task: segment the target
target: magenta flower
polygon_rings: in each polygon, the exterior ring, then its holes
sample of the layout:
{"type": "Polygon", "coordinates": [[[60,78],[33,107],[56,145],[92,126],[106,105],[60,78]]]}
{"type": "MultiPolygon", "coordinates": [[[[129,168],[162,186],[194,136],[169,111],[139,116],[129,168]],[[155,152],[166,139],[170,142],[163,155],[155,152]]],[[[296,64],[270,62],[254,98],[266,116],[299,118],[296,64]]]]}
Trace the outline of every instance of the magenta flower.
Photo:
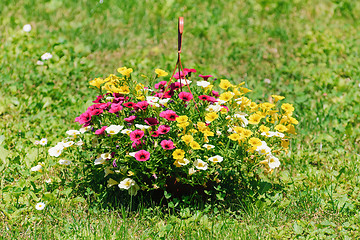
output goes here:
{"type": "Polygon", "coordinates": [[[208,79],[209,78],[214,76],[210,75],[201,75],[200,73],[199,77],[203,78],[206,82],[208,79]]]}
{"type": "Polygon", "coordinates": [[[128,108],[133,108],[136,104],[133,102],[128,102],[126,103],[125,103],[122,105],[128,108]]]}
{"type": "Polygon", "coordinates": [[[170,121],[175,121],[178,116],[174,111],[170,110],[165,110],[167,111],[164,111],[160,113],[160,117],[162,117],[170,121]]]}
{"type": "Polygon", "coordinates": [[[83,113],[79,116],[80,117],[75,118],[75,122],[79,122],[79,124],[89,124],[91,120],[91,116],[93,116],[87,111],[83,113]]]}
{"type": "Polygon", "coordinates": [[[115,113],[121,111],[123,108],[120,103],[113,103],[111,106],[110,110],[108,111],[111,113],[115,113]]]}
{"type": "Polygon", "coordinates": [[[165,134],[169,132],[171,128],[170,126],[166,125],[160,125],[158,128],[157,132],[159,133],[157,134],[165,134]]]}
{"type": "Polygon", "coordinates": [[[155,85],[155,89],[160,89],[164,88],[167,83],[166,81],[162,81],[156,84],[155,85]]]}
{"type": "Polygon", "coordinates": [[[97,96],[96,100],[93,101],[93,103],[100,103],[100,101],[103,97],[104,96],[100,95],[98,96],[97,96]]]}
{"type": "Polygon", "coordinates": [[[152,131],[150,132],[152,137],[158,137],[159,136],[159,132],[157,131],[152,131]]]}
{"type": "Polygon", "coordinates": [[[175,91],[179,89],[180,89],[180,87],[184,86],[184,84],[179,82],[173,82],[175,83],[171,83],[170,86],[171,90],[175,91]]]}
{"type": "Polygon", "coordinates": [[[160,123],[159,122],[156,118],[147,118],[143,120],[146,121],[144,122],[151,126],[154,126],[160,123]]]}
{"type": "Polygon", "coordinates": [[[102,128],[95,131],[95,134],[99,135],[103,134],[105,130],[107,127],[108,126],[103,126],[102,128]]]}
{"type": "Polygon", "coordinates": [[[141,151],[138,151],[135,155],[136,160],[141,161],[147,161],[150,157],[150,153],[144,150],[139,150],[141,151]]]}
{"type": "Polygon", "coordinates": [[[174,91],[172,90],[170,90],[164,93],[164,98],[170,98],[174,95],[174,91]]]}
{"type": "Polygon", "coordinates": [[[138,129],[130,133],[130,140],[133,141],[139,140],[144,136],[144,132],[142,130],[138,130],[138,129]]]}
{"type": "Polygon", "coordinates": [[[140,101],[142,102],[137,102],[139,103],[135,104],[134,109],[137,110],[141,109],[142,110],[146,110],[146,109],[148,106],[149,105],[147,101],[140,101]]]}
{"type": "Polygon", "coordinates": [[[212,93],[215,97],[219,97],[220,96],[218,92],[214,91],[212,91],[212,93]]]}
{"type": "Polygon", "coordinates": [[[177,72],[172,76],[176,79],[180,79],[180,76],[182,80],[188,73],[188,72],[184,70],[184,72],[180,71],[181,72],[177,72]]]}
{"type": "Polygon", "coordinates": [[[175,147],[172,141],[170,140],[162,140],[160,144],[164,150],[170,150],[175,148],[175,147]]]}
{"type": "Polygon", "coordinates": [[[129,118],[124,118],[124,120],[130,123],[132,123],[137,117],[133,115],[131,116],[127,117],[129,118]]]}
{"type": "Polygon", "coordinates": [[[191,72],[196,73],[197,72],[196,69],[192,69],[184,68],[184,72],[188,72],[187,73],[191,72]]]}
{"type": "Polygon", "coordinates": [[[132,143],[132,148],[136,149],[136,150],[142,147],[143,144],[145,144],[145,142],[140,140],[137,140],[132,143]]]}
{"type": "Polygon", "coordinates": [[[213,103],[217,102],[217,99],[213,97],[206,95],[201,95],[198,97],[200,100],[207,101],[213,103]]]}
{"type": "Polygon", "coordinates": [[[189,100],[193,99],[193,95],[191,93],[187,92],[180,92],[178,96],[180,96],[178,97],[184,101],[191,101],[189,100]]]}

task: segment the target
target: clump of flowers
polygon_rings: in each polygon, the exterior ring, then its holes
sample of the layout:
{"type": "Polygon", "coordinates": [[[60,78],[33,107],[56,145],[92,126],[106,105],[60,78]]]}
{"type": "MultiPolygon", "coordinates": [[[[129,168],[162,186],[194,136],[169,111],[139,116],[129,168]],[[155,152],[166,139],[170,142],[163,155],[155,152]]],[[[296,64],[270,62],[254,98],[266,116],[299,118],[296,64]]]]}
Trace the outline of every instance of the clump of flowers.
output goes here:
{"type": "MultiPolygon", "coordinates": [[[[288,103],[281,103],[284,97],[273,94],[270,102],[258,103],[245,96],[252,91],[245,87],[243,82],[237,84],[222,78],[217,86],[211,75],[202,75],[194,76],[196,69],[185,69],[171,77],[163,70],[156,68],[154,78],[148,78],[148,87],[134,79],[132,68],[118,68],[119,76],[111,74],[106,79],[96,78],[90,82],[90,86],[98,90],[99,94],[85,112],[81,114],[74,120],[82,126],[79,130],[70,130],[66,132],[68,137],[49,149],[49,155],[61,159],[57,162],[65,167],[69,165],[91,164],[95,170],[104,172],[104,180],[109,188],[116,186],[120,189],[127,190],[130,195],[136,195],[139,190],[166,189],[168,180],[172,179],[178,183],[204,187],[215,184],[220,184],[226,178],[239,183],[244,176],[258,172],[271,173],[281,166],[280,153],[288,149],[290,135],[295,134],[295,126],[299,122],[293,117],[294,107],[288,103]],[[91,155],[90,159],[76,158],[81,160],[74,159],[73,154],[84,150],[91,155]],[[175,82],[169,81],[174,78],[175,82]]],[[[40,166],[32,171],[41,171],[40,166]]]]}

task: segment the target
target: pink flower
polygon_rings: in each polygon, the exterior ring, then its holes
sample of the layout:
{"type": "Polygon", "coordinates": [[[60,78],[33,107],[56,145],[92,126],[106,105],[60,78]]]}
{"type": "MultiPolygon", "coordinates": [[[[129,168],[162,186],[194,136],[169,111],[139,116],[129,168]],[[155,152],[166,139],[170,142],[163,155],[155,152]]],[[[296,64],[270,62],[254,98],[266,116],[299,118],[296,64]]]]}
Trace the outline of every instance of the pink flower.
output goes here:
{"type": "Polygon", "coordinates": [[[130,123],[132,123],[137,117],[133,115],[131,116],[127,117],[129,118],[124,118],[124,120],[130,123]]]}
{"type": "Polygon", "coordinates": [[[201,75],[200,73],[199,77],[203,78],[206,82],[208,79],[209,78],[214,76],[210,75],[201,75]]]}
{"type": "Polygon", "coordinates": [[[187,92],[180,92],[178,96],[180,96],[178,97],[184,101],[191,101],[189,100],[193,99],[193,95],[191,93],[187,92]]]}
{"type": "Polygon", "coordinates": [[[134,102],[129,102],[125,103],[122,105],[128,108],[132,108],[136,105],[135,104],[134,102]]]}
{"type": "Polygon", "coordinates": [[[110,110],[108,111],[111,113],[115,113],[122,110],[123,108],[120,103],[116,104],[117,103],[113,103],[111,106],[110,110]]]}
{"type": "Polygon", "coordinates": [[[158,137],[160,133],[157,131],[152,131],[150,132],[152,137],[158,137]]]}
{"type": "Polygon", "coordinates": [[[107,127],[108,126],[103,126],[102,128],[95,131],[95,134],[99,135],[103,134],[105,130],[107,127]]]}
{"type": "Polygon", "coordinates": [[[145,142],[140,140],[137,140],[132,143],[132,147],[137,150],[137,149],[141,148],[142,145],[146,143],[145,142]]]}
{"type": "Polygon", "coordinates": [[[141,161],[147,161],[150,157],[150,153],[144,150],[139,150],[141,151],[138,151],[135,155],[136,160],[141,161]]]}
{"type": "Polygon", "coordinates": [[[159,135],[160,134],[165,134],[169,132],[171,128],[169,127],[171,126],[165,125],[160,125],[157,131],[159,135]]]}
{"type": "Polygon", "coordinates": [[[159,89],[160,87],[160,89],[164,88],[167,83],[166,81],[162,81],[156,84],[155,85],[155,89],[159,89]]]}
{"type": "Polygon", "coordinates": [[[219,97],[220,96],[218,92],[214,91],[212,91],[212,93],[215,97],[219,97]]]}
{"type": "Polygon", "coordinates": [[[139,103],[135,104],[134,109],[137,110],[141,109],[142,110],[146,110],[146,109],[148,106],[149,105],[147,101],[140,101],[142,102],[137,102],[139,103]]]}
{"type": "Polygon", "coordinates": [[[91,120],[91,116],[93,116],[88,112],[87,111],[83,113],[82,113],[79,117],[75,118],[75,121],[80,123],[78,124],[89,124],[91,120]]]}
{"type": "Polygon", "coordinates": [[[184,70],[184,72],[180,71],[181,72],[177,72],[172,76],[176,79],[180,79],[181,76],[182,80],[188,73],[188,72],[184,70]]]}
{"type": "Polygon", "coordinates": [[[206,95],[200,95],[198,98],[201,100],[211,102],[213,103],[217,102],[217,99],[213,97],[206,95]]]}
{"type": "Polygon", "coordinates": [[[160,113],[160,117],[162,117],[170,121],[175,121],[178,116],[174,111],[170,110],[165,110],[167,111],[164,111],[160,113]]]}
{"type": "Polygon", "coordinates": [[[171,83],[170,86],[171,90],[175,91],[179,89],[180,89],[180,87],[184,86],[184,84],[179,82],[173,82],[175,83],[171,83]]]}
{"type": "Polygon", "coordinates": [[[131,141],[135,141],[139,140],[144,136],[144,132],[142,130],[138,130],[138,129],[130,133],[130,139],[131,141]]]}
{"type": "Polygon", "coordinates": [[[101,109],[94,109],[90,111],[90,113],[92,116],[95,115],[99,115],[103,113],[103,110],[101,109]]]}
{"type": "Polygon", "coordinates": [[[175,148],[175,147],[172,141],[170,140],[162,140],[160,144],[164,150],[170,150],[175,148]]]}
{"type": "Polygon", "coordinates": [[[196,69],[192,69],[184,68],[184,72],[188,72],[187,73],[191,72],[196,73],[197,72],[196,69]]]}
{"type": "Polygon", "coordinates": [[[94,103],[99,103],[100,101],[103,97],[104,96],[100,95],[96,97],[98,98],[92,102],[94,103]]]}

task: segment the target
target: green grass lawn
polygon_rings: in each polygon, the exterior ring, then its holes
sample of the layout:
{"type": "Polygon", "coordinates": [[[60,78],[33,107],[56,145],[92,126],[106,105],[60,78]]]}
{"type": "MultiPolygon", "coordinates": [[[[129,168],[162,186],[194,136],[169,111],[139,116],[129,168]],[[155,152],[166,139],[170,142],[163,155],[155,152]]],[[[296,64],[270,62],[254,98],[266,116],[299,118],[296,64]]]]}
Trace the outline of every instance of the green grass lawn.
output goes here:
{"type": "Polygon", "coordinates": [[[75,239],[145,239],[154,238],[177,239],[206,239],[210,238],[237,239],[295,239],[356,239],[360,237],[360,120],[360,2],[349,0],[311,0],[181,1],[113,1],[29,0],[5,1],[0,2],[0,161],[1,180],[0,203],[0,236],[6,239],[27,238],[52,239],[56,238],[75,239]],[[47,154],[47,149],[61,139],[68,129],[79,128],[74,120],[93,100],[95,93],[88,86],[89,80],[116,72],[117,67],[125,66],[134,68],[135,74],[151,74],[156,67],[170,72],[175,65],[177,54],[177,19],[180,15],[185,18],[182,58],[185,67],[197,69],[200,74],[209,74],[235,82],[246,81],[246,86],[254,91],[248,95],[253,99],[267,100],[271,94],[282,95],[295,106],[295,116],[299,121],[296,138],[292,139],[289,153],[281,157],[282,166],[266,179],[281,187],[249,203],[238,202],[227,209],[226,201],[196,206],[180,206],[168,209],[148,203],[148,199],[135,199],[141,203],[130,210],[129,202],[121,203],[119,208],[103,208],[100,202],[102,198],[90,190],[84,195],[77,194],[76,189],[58,189],[55,196],[44,181],[56,173],[32,174],[29,169],[41,161],[52,167],[55,163],[47,154]],[[43,66],[36,64],[45,51],[54,56],[43,66]],[[35,211],[34,204],[45,199],[48,203],[43,211],[35,211]],[[48,144],[44,147],[35,146],[33,141],[48,138],[48,144]],[[22,30],[25,24],[31,24],[32,30],[27,33],[22,30]]]}

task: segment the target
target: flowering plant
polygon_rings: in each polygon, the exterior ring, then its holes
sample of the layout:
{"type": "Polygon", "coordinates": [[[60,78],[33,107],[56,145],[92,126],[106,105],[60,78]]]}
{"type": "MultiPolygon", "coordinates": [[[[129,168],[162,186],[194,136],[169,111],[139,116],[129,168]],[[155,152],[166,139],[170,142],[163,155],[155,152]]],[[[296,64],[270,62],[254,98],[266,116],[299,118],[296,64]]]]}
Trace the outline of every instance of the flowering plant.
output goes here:
{"type": "Polygon", "coordinates": [[[210,81],[211,75],[190,76],[196,73],[196,69],[185,69],[174,74],[170,81],[162,81],[158,79],[167,77],[168,73],[160,69],[155,70],[155,76],[151,78],[144,76],[148,81],[148,86],[138,82],[132,75],[133,69],[124,67],[117,69],[121,76],[111,75],[104,79],[96,78],[90,82],[91,87],[98,89],[100,93],[87,110],[74,120],[83,126],[78,130],[70,130],[66,132],[70,136],[49,150],[49,154],[54,157],[64,156],[59,162],[64,165],[76,164],[78,165],[91,164],[94,170],[104,172],[104,177],[108,187],[117,186],[135,196],[139,190],[167,189],[169,179],[176,183],[204,187],[218,185],[230,179],[237,184],[248,175],[254,176],[256,172],[270,173],[280,166],[279,153],[288,149],[290,135],[295,133],[295,126],[298,122],[293,116],[294,107],[287,103],[278,103],[285,97],[272,95],[272,102],[256,103],[245,96],[250,90],[244,87],[244,83],[234,84],[222,78],[219,85],[215,87],[215,81],[210,81]],[[91,155],[89,159],[78,158],[75,163],[73,155],[79,152],[85,152],[91,155]],[[171,83],[173,77],[178,81],[171,83]]]}

